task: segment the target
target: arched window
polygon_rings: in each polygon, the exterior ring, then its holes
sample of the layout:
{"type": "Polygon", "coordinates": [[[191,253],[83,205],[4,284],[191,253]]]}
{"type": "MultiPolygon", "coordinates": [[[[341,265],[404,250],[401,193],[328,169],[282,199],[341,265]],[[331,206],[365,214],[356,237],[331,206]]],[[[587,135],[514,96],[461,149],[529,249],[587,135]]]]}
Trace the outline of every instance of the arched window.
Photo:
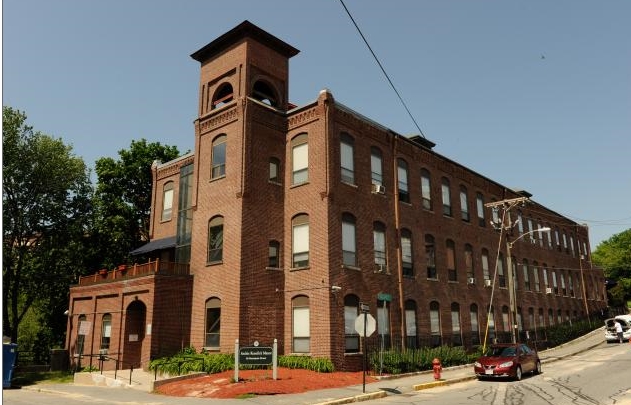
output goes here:
{"type": "Polygon", "coordinates": [[[233,99],[233,89],[231,83],[223,83],[218,89],[215,93],[213,97],[211,108],[212,109],[218,108],[232,101],[233,99]]]}
{"type": "Polygon", "coordinates": [[[507,286],[507,282],[506,277],[504,271],[504,260],[503,253],[499,251],[497,262],[497,270],[499,286],[501,288],[506,288],[507,286]]]}
{"type": "Polygon", "coordinates": [[[309,266],[309,217],[305,214],[296,215],[292,220],[292,268],[306,267],[309,266]]]}
{"type": "Polygon", "coordinates": [[[508,306],[503,306],[502,309],[502,327],[504,332],[509,332],[511,331],[509,317],[509,310],[508,306]]]}
{"type": "Polygon", "coordinates": [[[270,85],[262,80],[258,80],[254,85],[252,94],[253,98],[264,103],[273,107],[278,108],[279,104],[279,98],[274,88],[270,85]]]}
{"type": "Polygon", "coordinates": [[[212,160],[211,179],[217,179],[215,178],[225,177],[226,171],[226,147],[227,135],[219,135],[213,140],[212,145],[212,154],[211,158],[212,160]]]}
{"type": "Polygon", "coordinates": [[[525,291],[530,291],[531,289],[530,279],[529,272],[529,268],[527,259],[523,259],[523,263],[522,268],[523,270],[524,288],[525,291]]]}
{"type": "Polygon", "coordinates": [[[309,353],[310,349],[310,315],[309,298],[306,296],[298,296],[292,299],[292,351],[295,353],[309,353]]]}
{"type": "Polygon", "coordinates": [[[208,300],[207,299],[205,307],[206,311],[205,316],[206,316],[205,329],[205,348],[212,350],[220,350],[220,331],[221,309],[221,300],[218,298],[212,298],[208,300]]]}
{"type": "Polygon", "coordinates": [[[223,217],[217,216],[212,218],[209,222],[208,227],[208,240],[207,263],[216,263],[222,261],[223,247],[223,230],[224,224],[223,217]]]}
{"type": "Polygon", "coordinates": [[[111,336],[112,328],[112,315],[108,313],[102,316],[101,335],[101,340],[100,349],[105,350],[109,349],[110,345],[111,336]]]}
{"type": "Polygon", "coordinates": [[[359,344],[359,335],[355,329],[355,322],[359,314],[359,299],[356,295],[350,294],[344,297],[344,309],[345,331],[345,353],[354,353],[359,352],[360,347],[359,344]]]}
{"type": "Polygon", "coordinates": [[[340,149],[341,171],[341,181],[350,184],[355,184],[354,169],[354,139],[350,135],[346,133],[341,133],[340,149]]]}
{"type": "Polygon", "coordinates": [[[164,184],[163,191],[163,206],[161,218],[162,221],[167,221],[171,220],[172,216],[173,201],[174,193],[174,181],[169,181],[164,184]]]}
{"type": "Polygon", "coordinates": [[[356,221],[354,215],[345,212],[342,216],[342,254],[343,264],[346,266],[357,267],[356,237],[356,221]]]}
{"type": "Polygon", "coordinates": [[[300,134],[292,139],[291,143],[292,151],[292,185],[295,185],[307,182],[308,180],[308,139],[307,134],[300,134]]]}

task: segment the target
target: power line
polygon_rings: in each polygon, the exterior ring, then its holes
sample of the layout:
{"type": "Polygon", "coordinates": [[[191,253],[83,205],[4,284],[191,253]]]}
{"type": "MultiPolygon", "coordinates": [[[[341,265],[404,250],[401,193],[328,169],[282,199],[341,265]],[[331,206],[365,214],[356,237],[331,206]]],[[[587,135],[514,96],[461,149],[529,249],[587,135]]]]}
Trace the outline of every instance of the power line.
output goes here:
{"type": "Polygon", "coordinates": [[[390,78],[385,69],[381,63],[359,27],[349,10],[346,6],[343,0],[339,0],[354,25],[356,29],[371,53],[373,57],[383,73],[392,88],[398,97],[420,134],[425,138],[424,134],[411,112],[390,78]]]}

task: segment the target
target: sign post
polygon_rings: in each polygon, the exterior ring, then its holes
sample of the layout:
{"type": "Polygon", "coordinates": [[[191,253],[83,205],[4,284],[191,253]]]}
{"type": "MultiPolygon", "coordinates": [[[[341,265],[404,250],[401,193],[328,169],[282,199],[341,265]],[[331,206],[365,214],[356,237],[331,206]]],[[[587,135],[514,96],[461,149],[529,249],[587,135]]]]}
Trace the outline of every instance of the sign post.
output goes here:
{"type": "Polygon", "coordinates": [[[355,328],[356,332],[362,336],[362,346],[364,351],[363,364],[363,393],[365,393],[365,385],[367,362],[367,349],[365,340],[367,336],[372,335],[376,329],[376,322],[374,318],[369,313],[369,305],[360,302],[360,309],[362,313],[356,318],[355,323],[355,328]]]}

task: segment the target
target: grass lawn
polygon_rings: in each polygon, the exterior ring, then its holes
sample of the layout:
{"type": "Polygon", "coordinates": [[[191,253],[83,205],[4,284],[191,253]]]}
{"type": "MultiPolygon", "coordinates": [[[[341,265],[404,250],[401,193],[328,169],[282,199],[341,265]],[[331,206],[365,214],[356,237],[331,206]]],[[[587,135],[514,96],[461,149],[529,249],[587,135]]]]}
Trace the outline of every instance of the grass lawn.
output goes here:
{"type": "Polygon", "coordinates": [[[73,382],[73,372],[57,371],[52,372],[14,372],[12,377],[12,386],[26,386],[44,383],[69,383],[73,382]]]}

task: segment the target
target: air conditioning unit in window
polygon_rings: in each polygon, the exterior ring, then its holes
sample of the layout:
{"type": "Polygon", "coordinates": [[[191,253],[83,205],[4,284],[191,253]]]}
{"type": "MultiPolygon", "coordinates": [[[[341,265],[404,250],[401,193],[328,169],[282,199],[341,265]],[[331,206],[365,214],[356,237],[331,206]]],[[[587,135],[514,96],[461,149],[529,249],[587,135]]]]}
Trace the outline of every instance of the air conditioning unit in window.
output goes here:
{"type": "Polygon", "coordinates": [[[376,184],[372,184],[372,192],[375,193],[384,194],[385,192],[385,187],[382,185],[376,184]]]}
{"type": "Polygon", "coordinates": [[[552,288],[546,288],[545,291],[546,289],[546,294],[552,294],[552,288]]]}
{"type": "Polygon", "coordinates": [[[475,278],[470,277],[469,279],[468,277],[468,284],[475,284],[475,278]]]}
{"type": "Polygon", "coordinates": [[[484,284],[486,288],[487,287],[491,287],[491,280],[485,280],[484,284]]]}

